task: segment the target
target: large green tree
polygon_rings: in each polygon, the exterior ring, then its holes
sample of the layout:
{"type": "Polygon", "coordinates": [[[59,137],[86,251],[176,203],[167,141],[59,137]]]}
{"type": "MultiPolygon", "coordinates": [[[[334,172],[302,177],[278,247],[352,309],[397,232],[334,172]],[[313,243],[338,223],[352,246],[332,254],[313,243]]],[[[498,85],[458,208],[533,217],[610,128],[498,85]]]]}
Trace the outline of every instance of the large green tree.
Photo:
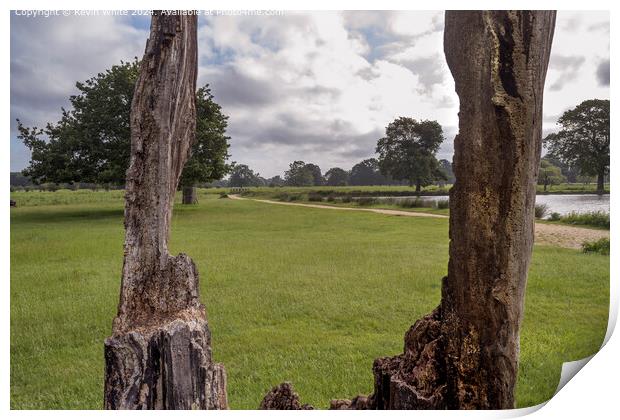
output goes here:
{"type": "MultiPolygon", "coordinates": [[[[77,82],[76,87],[79,93],[70,97],[70,109],[62,109],[61,119],[55,123],[48,123],[42,128],[24,126],[18,119],[18,136],[31,151],[30,165],[22,172],[36,183],[52,182],[57,183],[83,182],[101,184],[124,185],[126,171],[129,165],[130,147],[130,110],[140,62],[136,61],[122,62],[83,82],[77,82]]],[[[219,179],[228,173],[229,167],[226,163],[228,156],[229,138],[226,134],[227,120],[207,85],[197,90],[196,103],[197,113],[196,140],[192,146],[190,158],[185,166],[180,185],[185,187],[219,179]]]]}
{"type": "Polygon", "coordinates": [[[435,155],[444,139],[441,126],[435,121],[424,120],[420,121],[407,117],[399,117],[386,127],[386,135],[378,141],[376,151],[379,155],[378,163],[382,173],[396,180],[407,180],[410,186],[416,185],[416,192],[420,192],[422,186],[428,185],[438,179],[446,179],[435,156],[435,155]]]}
{"type": "Polygon", "coordinates": [[[56,123],[47,123],[45,128],[26,127],[18,120],[19,137],[31,151],[30,165],[22,172],[36,183],[54,182],[59,183],[82,182],[123,185],[129,161],[130,151],[130,132],[129,117],[134,88],[138,73],[138,61],[128,63],[122,62],[86,81],[75,83],[79,93],[70,97],[71,110],[62,109],[61,119],[56,123]]]}
{"type": "Polygon", "coordinates": [[[547,148],[550,155],[562,161],[565,165],[578,167],[582,175],[597,176],[597,191],[600,193],[604,192],[604,184],[605,176],[609,173],[610,161],[610,100],[591,99],[582,102],[574,108],[567,111],[559,118],[558,123],[561,127],[560,131],[548,135],[544,140],[544,144],[547,148]]]}

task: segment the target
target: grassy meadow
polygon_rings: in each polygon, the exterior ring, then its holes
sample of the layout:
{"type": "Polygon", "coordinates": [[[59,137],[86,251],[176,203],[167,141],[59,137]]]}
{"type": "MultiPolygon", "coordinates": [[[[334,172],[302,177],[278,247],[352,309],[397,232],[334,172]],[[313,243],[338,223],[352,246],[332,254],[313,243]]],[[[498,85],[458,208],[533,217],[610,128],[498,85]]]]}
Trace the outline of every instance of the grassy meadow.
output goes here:
{"type": "MultiPolygon", "coordinates": [[[[326,196],[332,194],[338,196],[344,195],[387,196],[411,196],[416,195],[416,188],[405,185],[387,185],[365,186],[351,186],[312,186],[296,187],[292,186],[274,187],[248,187],[243,189],[253,196],[270,197],[275,197],[283,192],[291,194],[306,194],[317,193],[326,196]]],[[[563,183],[555,185],[549,186],[545,192],[543,185],[537,185],[537,194],[596,194],[596,183],[585,184],[579,183],[563,183]]],[[[434,185],[423,187],[421,193],[423,195],[448,195],[451,184],[442,186],[434,185]]],[[[230,190],[227,188],[212,188],[207,190],[214,193],[226,192],[230,190]]],[[[606,194],[610,192],[610,184],[606,182],[605,187],[606,194]]]]}
{"type": "MultiPolygon", "coordinates": [[[[330,398],[344,398],[372,391],[372,363],[374,358],[402,352],[404,331],[417,319],[439,303],[441,278],[446,274],[448,254],[448,219],[398,217],[360,212],[342,212],[260,203],[248,200],[219,199],[219,190],[200,190],[198,206],[176,206],[172,222],[171,253],[185,252],[193,258],[201,275],[201,297],[206,306],[213,338],[214,359],[225,364],[228,376],[228,397],[232,409],[254,409],[271,387],[285,380],[292,381],[303,401],[325,409],[330,398]]],[[[103,341],[110,333],[118,299],[123,251],[123,192],[57,191],[53,192],[14,192],[11,197],[19,206],[11,209],[11,320],[11,409],[101,409],[103,392],[103,341]]],[[[609,298],[609,256],[582,253],[577,250],[536,246],[529,276],[521,344],[521,362],[516,400],[521,408],[545,401],[556,391],[562,362],[583,358],[597,351],[606,332],[609,298]]]]}

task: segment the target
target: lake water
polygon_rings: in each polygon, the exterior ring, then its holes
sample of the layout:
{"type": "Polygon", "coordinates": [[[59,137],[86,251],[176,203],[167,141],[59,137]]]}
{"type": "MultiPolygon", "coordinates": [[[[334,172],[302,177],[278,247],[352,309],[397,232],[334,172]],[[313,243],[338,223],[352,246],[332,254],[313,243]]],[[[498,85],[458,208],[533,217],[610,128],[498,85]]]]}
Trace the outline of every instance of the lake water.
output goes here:
{"type": "Polygon", "coordinates": [[[536,200],[536,204],[546,204],[549,209],[549,213],[556,212],[564,215],[573,212],[583,213],[584,212],[599,211],[610,212],[610,194],[602,195],[588,194],[574,195],[570,195],[537,195],[536,200]]]}
{"type": "MultiPolygon", "coordinates": [[[[610,212],[610,194],[600,196],[593,194],[572,194],[568,195],[537,195],[536,200],[536,204],[546,204],[548,207],[548,214],[555,212],[565,215],[571,212],[576,212],[581,213],[595,211],[599,211],[610,212]]],[[[431,201],[444,200],[450,198],[447,196],[421,196],[423,200],[431,201]]],[[[392,199],[396,199],[415,198],[415,195],[411,197],[392,197],[392,199]]],[[[379,198],[387,198],[385,197],[376,197],[379,198]]]]}

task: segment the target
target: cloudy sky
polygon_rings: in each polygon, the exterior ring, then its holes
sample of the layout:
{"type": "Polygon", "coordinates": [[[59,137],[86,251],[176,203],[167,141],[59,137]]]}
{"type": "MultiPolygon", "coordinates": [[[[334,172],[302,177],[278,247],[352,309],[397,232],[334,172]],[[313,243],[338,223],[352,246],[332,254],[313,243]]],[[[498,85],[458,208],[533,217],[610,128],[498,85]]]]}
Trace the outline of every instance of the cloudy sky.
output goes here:
{"type": "MultiPolygon", "coordinates": [[[[323,171],[335,166],[348,169],[360,160],[374,156],[374,147],[389,122],[400,116],[437,120],[443,127],[446,139],[438,156],[451,160],[453,139],[457,129],[458,98],[444,58],[442,42],[443,12],[414,11],[400,12],[288,12],[281,16],[199,16],[199,85],[209,83],[217,101],[228,115],[232,160],[247,164],[265,177],[281,174],[294,159],[318,164],[323,171]]],[[[48,121],[58,121],[61,107],[68,107],[68,97],[76,93],[75,82],[85,80],[114,64],[142,56],[148,32],[149,17],[26,17],[11,15],[11,171],[22,170],[29,163],[29,152],[16,137],[16,117],[28,125],[42,126],[48,121]]],[[[546,86],[544,110],[544,132],[553,131],[559,114],[588,98],[609,98],[609,14],[605,12],[559,12],[546,86]]]]}

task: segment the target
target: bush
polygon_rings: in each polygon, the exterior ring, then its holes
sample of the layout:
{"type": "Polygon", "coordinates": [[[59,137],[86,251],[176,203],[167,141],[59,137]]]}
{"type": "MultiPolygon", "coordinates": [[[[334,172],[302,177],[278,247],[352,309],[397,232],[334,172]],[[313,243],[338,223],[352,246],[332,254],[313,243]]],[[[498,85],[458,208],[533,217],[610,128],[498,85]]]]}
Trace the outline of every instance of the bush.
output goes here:
{"type": "Polygon", "coordinates": [[[334,202],[336,201],[336,197],[333,195],[331,194],[327,196],[326,201],[329,202],[334,202]]]}
{"type": "Polygon", "coordinates": [[[317,193],[309,193],[308,196],[308,201],[315,202],[322,202],[323,200],[323,196],[317,193]]]}
{"type": "Polygon", "coordinates": [[[545,204],[536,204],[535,207],[534,214],[536,219],[542,219],[548,212],[548,206],[545,204]]]}
{"type": "Polygon", "coordinates": [[[610,214],[603,211],[591,211],[593,212],[580,213],[572,212],[567,215],[562,217],[561,220],[564,223],[576,225],[584,225],[603,228],[610,229],[610,214]]]}
{"type": "Polygon", "coordinates": [[[223,192],[221,192],[220,195],[219,199],[220,198],[222,199],[229,198],[227,193],[223,192]]]}
{"type": "Polygon", "coordinates": [[[395,200],[394,202],[397,206],[405,208],[409,208],[420,207],[419,204],[419,199],[417,198],[405,198],[407,199],[403,199],[395,200]]]}
{"type": "Polygon", "coordinates": [[[395,201],[395,204],[401,207],[406,208],[432,208],[434,202],[431,200],[425,200],[418,197],[415,198],[411,198],[403,199],[395,201]]]}
{"type": "Polygon", "coordinates": [[[610,251],[610,242],[609,238],[602,238],[598,240],[591,242],[586,241],[582,243],[582,251],[585,253],[598,253],[602,255],[609,255],[610,251]]]}
{"type": "Polygon", "coordinates": [[[341,200],[342,203],[350,203],[352,200],[351,196],[347,195],[346,195],[342,197],[341,200]]]}
{"type": "Polygon", "coordinates": [[[375,198],[371,197],[361,197],[356,199],[355,200],[355,201],[358,205],[363,206],[367,206],[372,205],[377,203],[379,201],[375,198]]]}
{"type": "Polygon", "coordinates": [[[59,188],[57,184],[53,183],[43,183],[45,184],[41,184],[41,190],[49,191],[50,192],[54,192],[58,190],[59,188]]]}
{"type": "Polygon", "coordinates": [[[449,199],[441,199],[436,202],[436,207],[439,209],[448,209],[449,207],[449,199]]]}
{"type": "Polygon", "coordinates": [[[280,201],[289,201],[289,194],[285,192],[281,193],[280,193],[276,195],[275,194],[275,198],[280,201]]]}
{"type": "Polygon", "coordinates": [[[561,219],[561,215],[557,212],[552,212],[547,220],[552,221],[560,221],[561,219]]]}

